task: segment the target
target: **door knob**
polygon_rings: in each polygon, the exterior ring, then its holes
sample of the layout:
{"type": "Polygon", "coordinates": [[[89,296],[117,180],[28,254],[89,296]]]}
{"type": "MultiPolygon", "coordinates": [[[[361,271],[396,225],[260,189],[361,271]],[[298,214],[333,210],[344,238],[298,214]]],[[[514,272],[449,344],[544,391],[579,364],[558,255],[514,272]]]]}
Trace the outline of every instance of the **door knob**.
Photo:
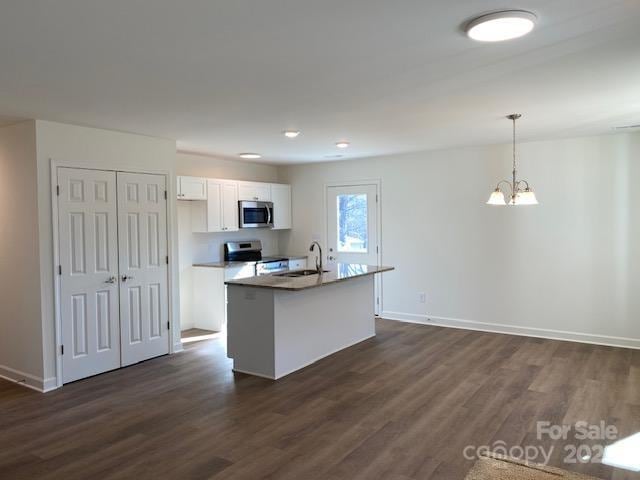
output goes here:
{"type": "Polygon", "coordinates": [[[116,276],[113,276],[109,277],[105,282],[105,283],[110,284],[115,284],[117,282],[117,278],[116,276]]]}
{"type": "Polygon", "coordinates": [[[123,275],[122,277],[122,281],[125,282],[128,280],[132,280],[135,278],[132,276],[123,275]]]}

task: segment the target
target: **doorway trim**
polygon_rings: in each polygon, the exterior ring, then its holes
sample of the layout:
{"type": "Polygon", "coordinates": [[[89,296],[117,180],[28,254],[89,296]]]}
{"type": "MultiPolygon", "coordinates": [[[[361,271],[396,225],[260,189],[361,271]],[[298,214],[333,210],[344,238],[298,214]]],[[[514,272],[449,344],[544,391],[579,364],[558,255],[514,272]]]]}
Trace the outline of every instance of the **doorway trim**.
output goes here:
{"type": "Polygon", "coordinates": [[[57,180],[57,168],[69,168],[90,170],[162,175],[166,177],[167,191],[167,246],[169,261],[167,272],[168,306],[168,315],[170,324],[169,335],[169,355],[183,350],[181,343],[174,341],[177,328],[179,332],[179,326],[173,313],[175,305],[173,298],[173,290],[177,287],[172,280],[177,270],[177,255],[173,255],[175,247],[174,234],[174,228],[170,220],[176,215],[174,202],[169,201],[176,198],[176,183],[172,178],[172,172],[167,170],[132,169],[128,170],[114,168],[91,166],[78,162],[61,161],[50,158],[50,171],[52,230],[53,263],[52,268],[53,280],[55,359],[55,370],[56,374],[55,385],[44,389],[44,392],[62,387],[63,383],[61,345],[62,347],[62,330],[60,310],[60,276],[57,271],[60,263],[59,246],[59,240],[57,180]]]}
{"type": "MultiPolygon", "coordinates": [[[[375,185],[376,189],[376,226],[377,246],[376,257],[378,265],[382,265],[383,252],[382,239],[382,218],[381,214],[382,194],[382,181],[379,179],[370,179],[346,181],[332,181],[324,183],[323,196],[323,226],[324,232],[323,232],[325,247],[329,245],[328,230],[328,212],[327,208],[328,190],[331,187],[343,187],[354,186],[375,185]]],[[[377,317],[383,310],[383,281],[381,275],[375,275],[375,295],[376,301],[375,306],[375,310],[377,317]]]]}

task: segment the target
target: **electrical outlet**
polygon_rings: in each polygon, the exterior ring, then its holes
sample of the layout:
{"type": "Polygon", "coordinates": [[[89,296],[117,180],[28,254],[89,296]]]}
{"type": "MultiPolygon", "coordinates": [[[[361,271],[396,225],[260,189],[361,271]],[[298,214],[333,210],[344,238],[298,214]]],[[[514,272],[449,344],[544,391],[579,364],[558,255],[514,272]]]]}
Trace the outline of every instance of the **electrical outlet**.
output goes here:
{"type": "Polygon", "coordinates": [[[426,294],[423,292],[419,292],[418,294],[418,298],[419,302],[423,304],[426,303],[426,294]]]}

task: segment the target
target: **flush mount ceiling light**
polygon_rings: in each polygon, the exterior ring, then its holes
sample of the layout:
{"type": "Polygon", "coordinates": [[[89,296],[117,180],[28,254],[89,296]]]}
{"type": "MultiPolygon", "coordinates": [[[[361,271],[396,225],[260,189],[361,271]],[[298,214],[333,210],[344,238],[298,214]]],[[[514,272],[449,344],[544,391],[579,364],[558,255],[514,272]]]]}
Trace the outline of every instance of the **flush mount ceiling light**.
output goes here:
{"type": "Polygon", "coordinates": [[[283,133],[285,137],[290,138],[296,138],[301,132],[297,130],[285,130],[283,133]]]}
{"type": "Polygon", "coordinates": [[[247,159],[260,159],[262,156],[260,154],[256,153],[241,153],[238,155],[242,158],[247,159]]]}
{"type": "Polygon", "coordinates": [[[500,187],[503,183],[509,187],[510,193],[510,198],[509,205],[537,205],[538,202],[534,193],[526,180],[517,180],[516,145],[516,133],[515,124],[517,119],[521,118],[521,114],[512,114],[505,117],[513,121],[513,159],[512,180],[501,180],[497,185],[487,202],[490,205],[506,205],[504,194],[500,187]]]}
{"type": "Polygon", "coordinates": [[[485,42],[496,42],[508,40],[524,36],[533,30],[537,19],[536,15],[530,12],[521,10],[507,10],[483,15],[472,20],[467,24],[465,29],[468,36],[473,40],[485,42]]]}
{"type": "Polygon", "coordinates": [[[345,141],[341,141],[336,143],[336,147],[341,148],[348,148],[350,145],[350,143],[345,141]]]}

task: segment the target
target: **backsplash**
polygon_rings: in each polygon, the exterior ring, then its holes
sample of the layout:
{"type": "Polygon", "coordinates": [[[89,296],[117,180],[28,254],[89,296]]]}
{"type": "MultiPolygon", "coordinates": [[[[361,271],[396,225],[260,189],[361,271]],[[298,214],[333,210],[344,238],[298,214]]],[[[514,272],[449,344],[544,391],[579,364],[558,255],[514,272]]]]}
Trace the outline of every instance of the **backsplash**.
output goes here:
{"type": "Polygon", "coordinates": [[[179,239],[180,263],[183,268],[196,263],[214,262],[223,260],[223,246],[225,242],[239,240],[261,240],[263,247],[263,255],[274,255],[279,253],[278,242],[279,232],[266,229],[246,229],[235,232],[201,233],[192,233],[191,228],[190,206],[188,202],[177,202],[178,232],[179,239]]]}

